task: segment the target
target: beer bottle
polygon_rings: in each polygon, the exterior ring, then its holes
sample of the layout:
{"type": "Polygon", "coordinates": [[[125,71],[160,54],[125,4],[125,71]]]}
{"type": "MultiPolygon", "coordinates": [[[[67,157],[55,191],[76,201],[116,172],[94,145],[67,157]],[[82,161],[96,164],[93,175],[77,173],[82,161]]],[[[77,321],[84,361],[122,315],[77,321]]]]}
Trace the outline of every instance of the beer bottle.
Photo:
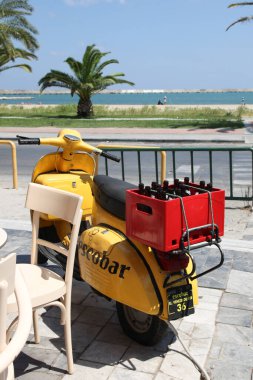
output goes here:
{"type": "Polygon", "coordinates": [[[184,195],[187,196],[191,195],[190,187],[189,189],[188,186],[190,181],[189,177],[184,177],[184,184],[187,186],[184,186],[184,195]]]}
{"type": "Polygon", "coordinates": [[[161,193],[161,199],[164,200],[169,200],[169,194],[164,190],[162,190],[161,193]]]}
{"type": "Polygon", "coordinates": [[[151,187],[149,186],[145,186],[144,193],[145,196],[150,197],[151,197],[151,187]]]}
{"type": "Polygon", "coordinates": [[[163,190],[166,191],[168,190],[169,186],[169,181],[168,180],[164,180],[163,183],[163,190]]]}
{"type": "MultiPolygon", "coordinates": [[[[201,190],[206,190],[205,189],[205,181],[203,180],[201,180],[199,184],[201,186],[199,186],[201,190]]],[[[201,193],[202,191],[199,192],[201,193]]]]}
{"type": "Polygon", "coordinates": [[[162,199],[162,191],[161,186],[158,186],[156,191],[155,198],[158,199],[162,199]]]}
{"type": "Polygon", "coordinates": [[[139,194],[144,195],[145,189],[144,191],[145,187],[143,183],[139,183],[139,194]]]}
{"type": "Polygon", "coordinates": [[[174,194],[181,197],[182,195],[181,189],[180,186],[180,182],[178,178],[175,178],[174,181],[174,194]]]}

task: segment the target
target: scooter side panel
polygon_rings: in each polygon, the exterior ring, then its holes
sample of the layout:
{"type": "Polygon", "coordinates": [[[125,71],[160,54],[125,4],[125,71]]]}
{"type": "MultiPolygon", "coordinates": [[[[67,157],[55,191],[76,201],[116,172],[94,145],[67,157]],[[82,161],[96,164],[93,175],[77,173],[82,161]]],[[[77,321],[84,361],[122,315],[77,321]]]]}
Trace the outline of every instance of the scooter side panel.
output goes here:
{"type": "MultiPolygon", "coordinates": [[[[83,201],[82,206],[83,212],[83,216],[91,215],[92,211],[93,198],[91,189],[92,183],[92,177],[88,174],[84,172],[77,171],[73,171],[69,173],[61,173],[53,172],[39,175],[36,179],[36,183],[47,186],[53,187],[70,192],[83,196],[83,201]]],[[[50,220],[55,220],[55,217],[49,215],[43,217],[43,219],[50,220]]]]}
{"type": "MultiPolygon", "coordinates": [[[[50,153],[40,158],[35,167],[32,176],[32,182],[36,182],[36,178],[41,174],[48,173],[54,171],[61,171],[57,163],[62,161],[61,152],[57,153],[50,153]]],[[[95,167],[94,160],[92,157],[85,153],[79,153],[73,154],[73,160],[68,163],[68,167],[67,171],[72,170],[81,170],[93,176],[95,167]]]]}
{"type": "Polygon", "coordinates": [[[106,296],[131,307],[152,315],[158,315],[160,310],[160,303],[146,266],[142,259],[135,249],[129,244],[124,235],[114,230],[101,226],[97,226],[83,232],[79,244],[78,254],[81,277],[91,286],[106,296]]]}

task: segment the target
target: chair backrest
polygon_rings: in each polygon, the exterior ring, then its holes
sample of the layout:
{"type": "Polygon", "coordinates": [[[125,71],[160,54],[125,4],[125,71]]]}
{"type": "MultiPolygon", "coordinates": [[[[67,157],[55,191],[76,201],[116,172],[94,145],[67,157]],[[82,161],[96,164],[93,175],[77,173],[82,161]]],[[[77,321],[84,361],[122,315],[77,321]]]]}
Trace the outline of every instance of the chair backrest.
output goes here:
{"type": "Polygon", "coordinates": [[[26,341],[29,334],[32,321],[32,307],[29,294],[23,278],[16,265],[16,253],[11,253],[6,258],[0,259],[0,380],[14,379],[13,366],[13,361],[21,351],[26,341]],[[18,308],[18,324],[10,342],[6,341],[7,333],[7,311],[8,295],[9,297],[14,290],[18,308]]]}
{"type": "Polygon", "coordinates": [[[10,294],[14,292],[15,276],[16,259],[16,255],[17,254],[13,253],[0,260],[0,352],[2,352],[6,345],[6,326],[7,304],[7,299],[10,294]]]}
{"type": "Polygon", "coordinates": [[[65,278],[66,283],[72,280],[74,259],[82,215],[82,204],[83,198],[78,195],[51,187],[33,183],[29,183],[26,201],[26,207],[33,211],[32,214],[32,245],[31,264],[37,264],[38,244],[52,249],[66,256],[67,258],[67,264],[65,278]],[[70,244],[68,248],[58,244],[53,243],[43,239],[38,238],[40,214],[51,214],[52,215],[64,221],[66,221],[72,224],[72,228],[70,238],[70,244]]]}

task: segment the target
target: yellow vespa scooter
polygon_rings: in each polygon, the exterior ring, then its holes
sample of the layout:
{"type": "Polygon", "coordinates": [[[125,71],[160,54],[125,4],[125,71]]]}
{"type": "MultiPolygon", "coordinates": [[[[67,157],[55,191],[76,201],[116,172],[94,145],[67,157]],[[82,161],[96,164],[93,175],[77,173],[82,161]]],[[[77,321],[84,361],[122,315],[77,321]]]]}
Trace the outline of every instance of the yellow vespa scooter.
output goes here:
{"type": "MultiPolygon", "coordinates": [[[[96,163],[95,156],[100,155],[119,162],[118,158],[84,142],[78,132],[74,130],[62,129],[57,137],[43,138],[30,138],[18,136],[18,143],[24,145],[37,144],[55,146],[58,151],[44,155],[37,163],[32,174],[32,182],[54,187],[75,193],[83,196],[83,216],[74,272],[74,277],[87,282],[96,292],[105,297],[116,301],[117,311],[120,323],[126,334],[141,344],[152,345],[160,340],[167,328],[167,321],[174,320],[192,314],[198,301],[197,286],[197,277],[217,268],[222,265],[223,255],[221,251],[220,263],[201,274],[195,275],[195,264],[189,248],[189,226],[179,249],[161,250],[154,247],[145,240],[145,222],[141,223],[140,238],[133,238],[135,232],[131,231],[131,220],[138,211],[142,217],[150,213],[150,206],[146,209],[126,209],[126,195],[133,196],[127,192],[135,192],[134,196],[138,196],[136,186],[120,180],[102,175],[95,175],[96,163]],[[126,210],[128,214],[128,229],[130,233],[126,235],[126,210]]],[[[66,224],[50,215],[42,215],[40,223],[40,237],[50,237],[52,241],[68,245],[68,236],[71,226],[66,224]]],[[[49,248],[41,248],[39,254],[39,263],[45,263],[48,259],[61,264],[65,269],[65,257],[49,248]]],[[[205,225],[206,237],[204,245],[217,244],[220,236],[212,218],[212,223],[205,225]]],[[[224,196],[220,201],[220,208],[224,210],[224,196]]],[[[192,228],[195,235],[198,228],[192,228]]]]}

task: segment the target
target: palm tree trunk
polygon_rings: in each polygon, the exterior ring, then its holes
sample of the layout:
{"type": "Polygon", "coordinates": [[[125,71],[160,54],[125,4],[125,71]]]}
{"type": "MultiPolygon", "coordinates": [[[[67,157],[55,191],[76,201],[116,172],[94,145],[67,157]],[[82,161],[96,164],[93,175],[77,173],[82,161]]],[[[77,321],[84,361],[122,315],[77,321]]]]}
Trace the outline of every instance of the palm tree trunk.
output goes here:
{"type": "Polygon", "coordinates": [[[78,117],[88,117],[92,115],[93,115],[93,107],[92,103],[90,99],[86,100],[84,100],[80,98],[78,103],[77,112],[78,117]]]}

